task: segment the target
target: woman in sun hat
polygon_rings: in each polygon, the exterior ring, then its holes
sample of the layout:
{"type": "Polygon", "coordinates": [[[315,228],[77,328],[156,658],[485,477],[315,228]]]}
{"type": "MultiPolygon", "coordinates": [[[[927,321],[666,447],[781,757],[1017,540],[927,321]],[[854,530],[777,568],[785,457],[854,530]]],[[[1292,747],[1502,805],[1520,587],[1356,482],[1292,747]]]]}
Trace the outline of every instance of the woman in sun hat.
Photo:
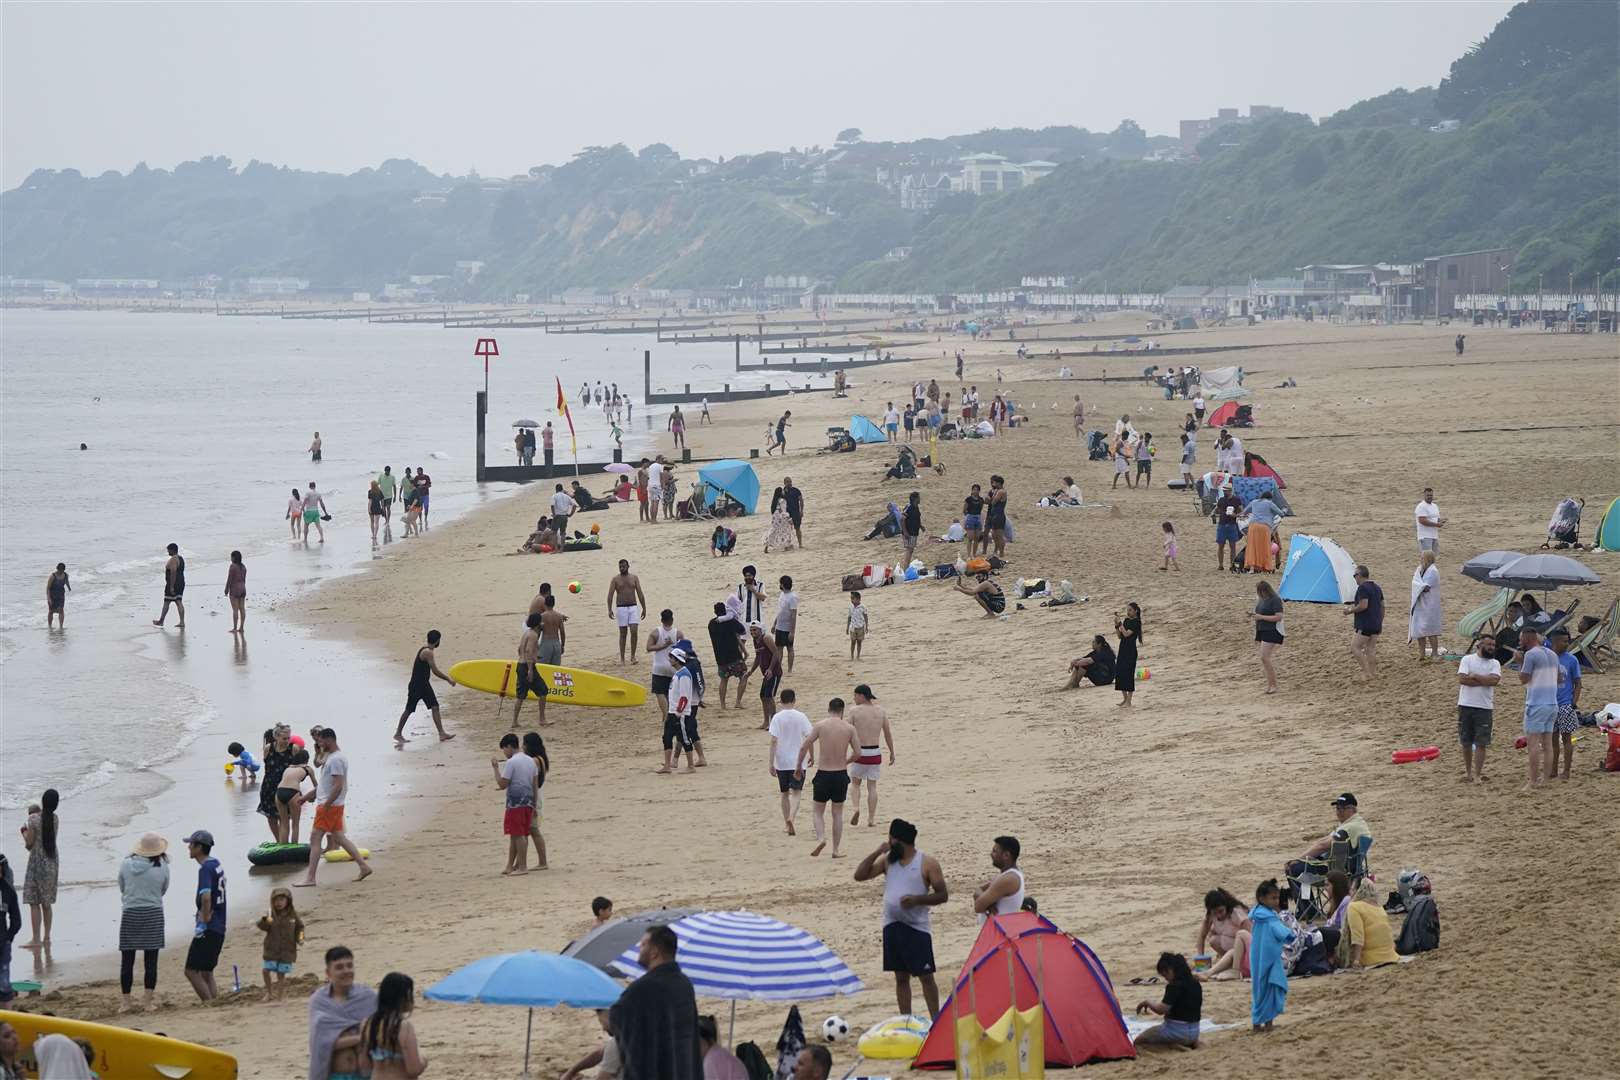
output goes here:
{"type": "Polygon", "coordinates": [[[153,831],[143,835],[119,868],[118,881],[121,899],[121,919],[119,928],[121,1013],[131,1010],[135,953],[140,950],[144,955],[144,1006],[149,1011],[156,1009],[154,995],[157,978],[158,954],[165,944],[163,899],[170,882],[166,839],[153,831]]]}

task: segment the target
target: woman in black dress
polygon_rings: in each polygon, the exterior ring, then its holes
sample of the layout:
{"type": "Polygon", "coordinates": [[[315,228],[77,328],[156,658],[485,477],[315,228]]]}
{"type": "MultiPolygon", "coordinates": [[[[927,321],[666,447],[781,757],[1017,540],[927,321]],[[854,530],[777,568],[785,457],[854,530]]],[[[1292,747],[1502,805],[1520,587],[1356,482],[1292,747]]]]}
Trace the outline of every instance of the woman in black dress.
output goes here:
{"type": "Polygon", "coordinates": [[[1093,635],[1091,651],[1071,662],[1071,677],[1066,689],[1078,689],[1082,677],[1097,686],[1112,684],[1115,676],[1116,657],[1112,648],[1103,635],[1093,635]]]}
{"type": "Polygon", "coordinates": [[[1121,707],[1131,707],[1135,685],[1135,673],[1138,649],[1142,636],[1141,613],[1138,605],[1133,602],[1126,605],[1126,614],[1123,620],[1116,616],[1115,629],[1120,642],[1117,652],[1114,686],[1122,693],[1121,707]]]}

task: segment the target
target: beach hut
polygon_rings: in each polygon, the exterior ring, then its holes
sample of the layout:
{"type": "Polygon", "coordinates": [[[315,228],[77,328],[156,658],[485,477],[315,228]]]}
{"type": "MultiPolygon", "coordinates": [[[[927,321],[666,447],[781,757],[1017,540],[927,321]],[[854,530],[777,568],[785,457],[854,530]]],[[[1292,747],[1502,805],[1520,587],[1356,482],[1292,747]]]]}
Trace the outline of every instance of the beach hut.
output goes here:
{"type": "Polygon", "coordinates": [[[883,443],[888,441],[886,435],[882,429],[864,416],[856,415],[851,418],[848,428],[849,433],[857,443],[883,443]]]}
{"type": "Polygon", "coordinates": [[[1356,591],[1354,576],[1356,565],[1349,553],[1330,539],[1295,533],[1291,538],[1279,594],[1283,600],[1322,603],[1348,603],[1354,599],[1356,591]]]}
{"type": "Polygon", "coordinates": [[[1620,551],[1620,496],[1611,501],[1599,520],[1593,545],[1597,550],[1612,551],[1620,551]]]}
{"type": "Polygon", "coordinates": [[[712,506],[722,494],[730,497],[742,506],[745,513],[751,514],[755,511],[760,489],[759,479],[752,466],[746,462],[735,459],[723,459],[704,466],[699,470],[699,479],[703,486],[704,501],[706,506],[712,506]]]}
{"type": "Polygon", "coordinates": [[[947,1070],[957,1064],[952,1036],[957,1019],[975,1017],[984,1028],[991,1028],[1013,1008],[1023,1012],[1039,1006],[1044,1014],[1044,1050],[1046,1066],[1076,1067],[1095,1062],[1133,1058],[1136,1054],[1104,966],[1089,947],[1041,915],[1025,912],[988,917],[912,1068],[947,1070]]]}

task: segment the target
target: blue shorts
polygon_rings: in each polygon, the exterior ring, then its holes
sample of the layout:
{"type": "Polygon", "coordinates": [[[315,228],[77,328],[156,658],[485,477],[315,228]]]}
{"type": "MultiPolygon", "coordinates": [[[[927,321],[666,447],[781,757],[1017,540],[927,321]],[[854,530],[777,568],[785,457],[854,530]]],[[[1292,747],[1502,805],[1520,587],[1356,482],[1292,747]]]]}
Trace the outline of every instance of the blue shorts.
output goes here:
{"type": "Polygon", "coordinates": [[[1524,712],[1524,734],[1549,734],[1553,733],[1558,711],[1558,705],[1526,705],[1524,712]]]}
{"type": "Polygon", "coordinates": [[[890,435],[896,434],[899,425],[891,423],[886,425],[887,431],[890,435]]]}
{"type": "Polygon", "coordinates": [[[982,525],[981,515],[965,514],[963,518],[963,526],[965,530],[979,530],[982,525]]]}
{"type": "Polygon", "coordinates": [[[1229,542],[1237,542],[1242,536],[1236,523],[1222,523],[1217,525],[1216,539],[1218,545],[1229,542]]]}
{"type": "Polygon", "coordinates": [[[284,975],[288,975],[292,973],[293,969],[293,964],[289,962],[284,962],[269,960],[262,961],[262,969],[267,972],[278,973],[284,975]]]}

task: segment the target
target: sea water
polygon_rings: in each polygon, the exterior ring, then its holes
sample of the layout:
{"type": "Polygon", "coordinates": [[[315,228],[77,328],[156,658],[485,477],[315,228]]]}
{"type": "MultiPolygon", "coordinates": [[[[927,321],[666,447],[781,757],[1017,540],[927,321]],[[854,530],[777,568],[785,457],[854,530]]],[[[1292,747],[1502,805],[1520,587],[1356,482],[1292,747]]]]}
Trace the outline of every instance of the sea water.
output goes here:
{"type": "MultiPolygon", "coordinates": [[[[316,583],[372,564],[408,593],[410,584],[371,543],[365,493],[382,466],[422,468],[432,477],[431,523],[438,527],[515,486],[474,483],[474,392],[484,386],[483,362],[472,354],[478,336],[496,335],[502,354],[490,363],[489,463],[514,464],[511,421],[553,421],[558,463],[568,461],[567,427],[555,410],[559,376],[573,411],[582,461],[608,460],[612,445],[603,411],[578,402],[581,382],[616,383],[639,402],[624,438],[627,458],[664,432],[668,410],[642,408],[642,350],[654,349],[654,388],[750,386],[766,377],[733,374],[731,344],[658,345],[649,335],[548,335],[539,330],[448,330],[437,326],[183,314],[0,311],[0,844],[21,883],[27,858],[19,834],[25,807],[50,786],[61,792],[61,879],[53,964],[116,948],[118,862],[142,832],[153,828],[169,838],[175,864],[167,911],[171,940],[190,935],[191,867],[179,839],[197,828],[214,832],[237,905],[260,903],[269,885],[248,876],[245,849],[269,838],[253,789],[223,773],[227,743],[239,740],[257,755],[263,730],[282,720],[302,734],[317,722],[332,725],[356,769],[349,825],[362,845],[383,846],[382,824],[397,830],[412,768],[437,754],[436,740],[421,737],[397,754],[388,738],[403,702],[408,657],[381,658],[346,643],[313,640],[296,622],[316,583]],[[284,513],[292,491],[314,480],[327,501],[326,543],[292,541],[284,513]],[[186,558],[187,630],[153,627],[162,603],[165,546],[172,541],[186,558]],[[248,566],[248,634],[233,637],[222,583],[233,548],[248,566]],[[45,629],[44,585],[56,563],[66,562],[71,582],[65,632],[45,629]],[[324,460],[312,464],[306,447],[321,432],[324,460]]],[[[18,952],[14,977],[29,976],[29,953],[18,952]]]]}

